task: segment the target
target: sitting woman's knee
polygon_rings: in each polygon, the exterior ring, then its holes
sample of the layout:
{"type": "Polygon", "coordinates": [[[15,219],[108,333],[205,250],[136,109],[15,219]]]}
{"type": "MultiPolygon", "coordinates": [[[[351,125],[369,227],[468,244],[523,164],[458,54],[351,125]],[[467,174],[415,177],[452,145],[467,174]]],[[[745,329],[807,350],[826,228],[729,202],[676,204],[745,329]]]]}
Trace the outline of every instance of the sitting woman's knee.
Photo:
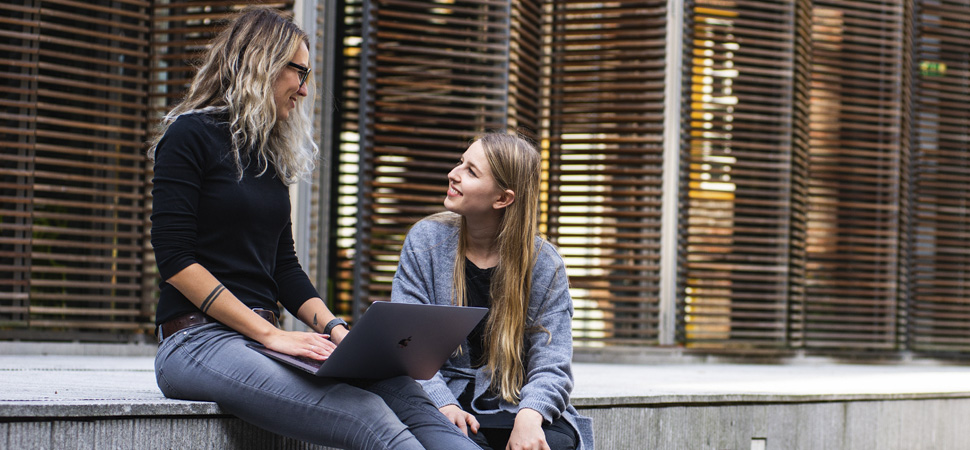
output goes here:
{"type": "Polygon", "coordinates": [[[565,433],[555,429],[546,429],[545,434],[547,443],[552,450],[572,450],[576,448],[577,444],[577,440],[574,433],[565,433]]]}
{"type": "Polygon", "coordinates": [[[426,397],[426,394],[421,385],[409,376],[398,376],[376,382],[373,386],[379,389],[399,394],[405,397],[417,396],[426,397]]]}

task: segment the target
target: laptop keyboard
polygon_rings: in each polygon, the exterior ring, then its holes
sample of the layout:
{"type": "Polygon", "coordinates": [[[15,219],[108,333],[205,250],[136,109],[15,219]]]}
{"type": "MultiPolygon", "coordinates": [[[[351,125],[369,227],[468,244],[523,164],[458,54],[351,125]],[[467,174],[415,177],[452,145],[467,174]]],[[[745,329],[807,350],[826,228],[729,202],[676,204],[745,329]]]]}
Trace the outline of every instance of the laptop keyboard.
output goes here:
{"type": "Polygon", "coordinates": [[[307,357],[301,356],[296,357],[296,358],[305,363],[311,366],[315,369],[319,369],[325,361],[318,360],[307,357]]]}

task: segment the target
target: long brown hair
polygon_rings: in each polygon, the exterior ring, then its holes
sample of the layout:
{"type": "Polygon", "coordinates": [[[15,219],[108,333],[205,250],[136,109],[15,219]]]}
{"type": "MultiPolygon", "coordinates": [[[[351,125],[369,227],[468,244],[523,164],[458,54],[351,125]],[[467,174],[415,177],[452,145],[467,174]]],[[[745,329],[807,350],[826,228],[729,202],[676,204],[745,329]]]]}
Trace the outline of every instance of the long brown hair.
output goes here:
{"type": "Polygon", "coordinates": [[[287,120],[278,122],[273,86],[274,82],[296,53],[301,43],[309,46],[309,37],[297,26],[274,10],[263,7],[252,7],[246,9],[214,39],[199,68],[185,97],[162,119],[147,155],[153,160],[158,143],[169,127],[180,115],[196,112],[218,112],[227,115],[232,138],[232,153],[239,177],[242,178],[242,160],[252,152],[263,172],[272,166],[281,180],[289,184],[313,171],[319,148],[314,141],[307,108],[312,102],[312,80],[307,80],[308,96],[290,114],[287,120]]]}
{"type": "MultiPolygon", "coordinates": [[[[531,289],[532,273],[536,258],[535,238],[538,234],[538,223],[541,158],[534,145],[522,137],[506,133],[488,133],[479,138],[494,179],[501,190],[511,190],[515,195],[513,203],[504,208],[495,242],[498,247],[499,261],[493,274],[490,290],[491,310],[485,329],[488,369],[491,373],[491,387],[506,401],[518,403],[525,378],[524,347],[527,313],[531,289]]],[[[456,304],[466,305],[465,258],[467,246],[467,226],[465,217],[460,218],[459,239],[454,266],[453,290],[456,304]]]]}

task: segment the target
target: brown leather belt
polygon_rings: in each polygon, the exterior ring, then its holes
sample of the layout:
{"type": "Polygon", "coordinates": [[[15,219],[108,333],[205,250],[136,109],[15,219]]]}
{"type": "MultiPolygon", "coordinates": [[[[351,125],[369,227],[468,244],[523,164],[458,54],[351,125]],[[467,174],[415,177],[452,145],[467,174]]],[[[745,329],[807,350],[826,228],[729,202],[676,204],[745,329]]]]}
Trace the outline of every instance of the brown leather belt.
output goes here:
{"type": "MultiPolygon", "coordinates": [[[[158,327],[156,334],[160,342],[164,339],[184,329],[209,323],[216,323],[216,320],[200,312],[194,312],[182,315],[165,322],[158,327]]],[[[275,326],[279,326],[276,316],[272,311],[264,309],[252,309],[255,313],[275,326]]]]}

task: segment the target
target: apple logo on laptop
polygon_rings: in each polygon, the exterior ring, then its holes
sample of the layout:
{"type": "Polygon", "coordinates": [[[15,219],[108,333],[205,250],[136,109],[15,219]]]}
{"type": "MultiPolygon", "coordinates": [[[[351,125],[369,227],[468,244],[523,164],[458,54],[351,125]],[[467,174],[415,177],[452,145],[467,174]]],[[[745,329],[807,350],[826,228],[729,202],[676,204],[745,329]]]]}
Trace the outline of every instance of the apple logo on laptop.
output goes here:
{"type": "Polygon", "coordinates": [[[399,348],[406,348],[411,340],[411,336],[408,337],[399,341],[398,344],[399,348]]]}

